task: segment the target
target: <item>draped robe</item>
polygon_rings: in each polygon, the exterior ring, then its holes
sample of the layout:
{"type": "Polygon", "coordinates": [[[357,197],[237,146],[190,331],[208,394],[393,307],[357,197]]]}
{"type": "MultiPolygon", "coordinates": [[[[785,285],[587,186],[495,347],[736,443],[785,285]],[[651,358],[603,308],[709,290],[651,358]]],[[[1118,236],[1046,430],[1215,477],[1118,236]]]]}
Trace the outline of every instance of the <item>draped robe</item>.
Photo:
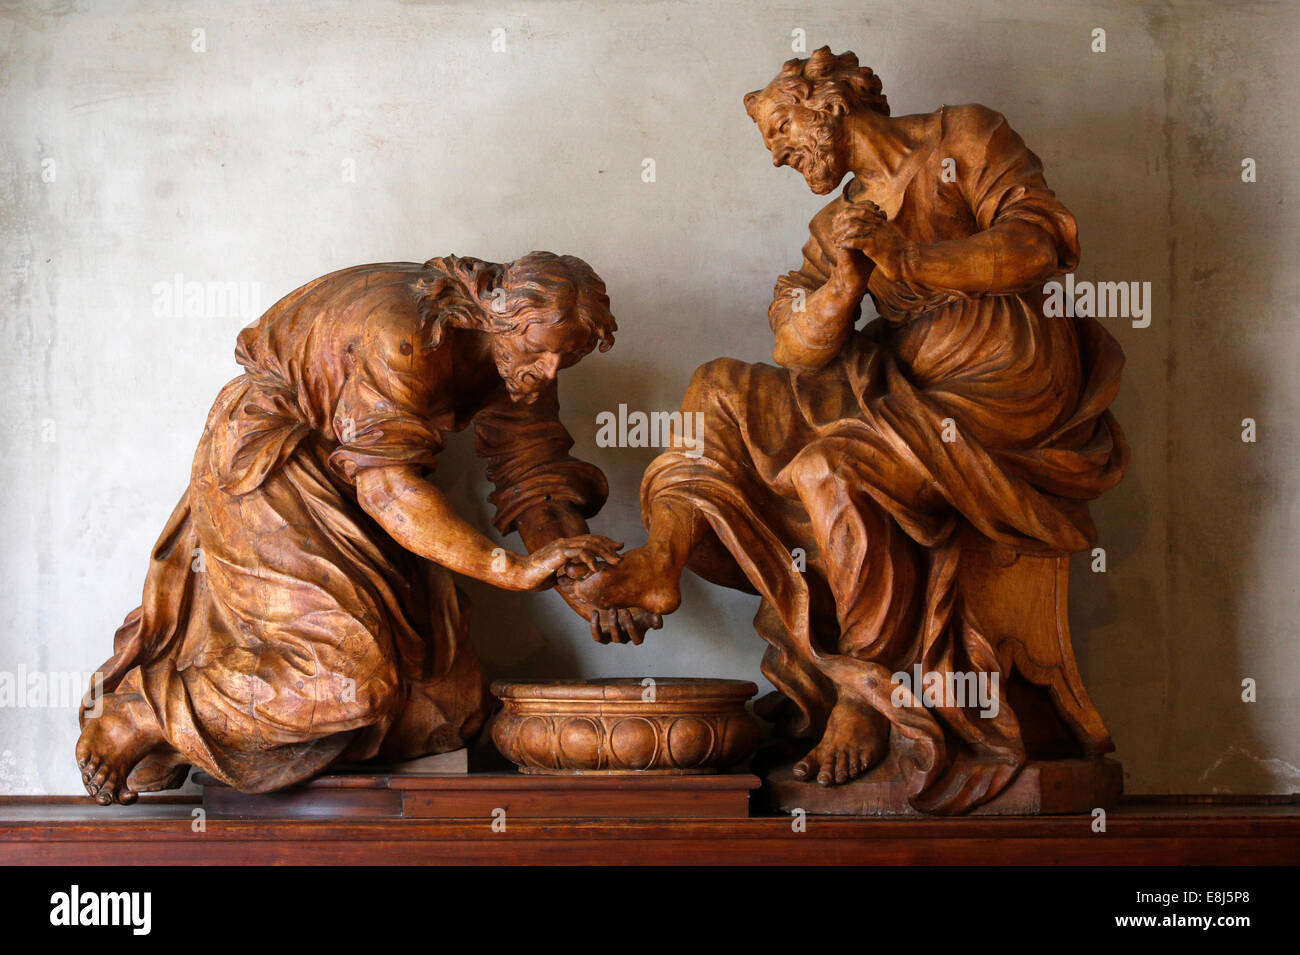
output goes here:
{"type": "Polygon", "coordinates": [[[285,297],[239,336],[236,357],[245,371],[219,392],[194,457],[190,484],[154,547],[141,602],[115,634],[113,655],[103,666],[106,711],[131,699],[150,707],[167,742],[135,767],[130,785],[141,790],[176,782],[175,769],[191,764],[246,792],[269,791],[309,778],[339,759],[407,759],[460,747],[483,724],[488,699],[468,631],[468,602],[446,569],[402,549],[358,504],[354,483],[363,469],[398,464],[433,469],[447,433],[475,424],[477,450],[487,461],[497,530],[507,534],[526,510],[544,501],[570,503],[588,517],[600,508],[608,491],[601,471],[568,455],[572,440],[560,421],[554,384],[532,405],[511,403],[503,386],[486,397],[456,392],[457,357],[449,345],[432,346],[414,285],[430,272],[414,262],[354,267],[322,277],[285,297]]]}
{"type": "MultiPolygon", "coordinates": [[[[1128,447],[1108,407],[1117,392],[1123,357],[1116,340],[1093,318],[1045,318],[1042,286],[965,293],[912,280],[889,281],[877,268],[868,289],[880,317],[857,330],[830,364],[807,372],[720,358],[697,370],[681,409],[703,414],[703,454],[668,449],[647,470],[640,492],[645,517],[661,502],[674,502],[709,523],[690,565],[710,580],[756,592],[763,598],[755,626],[769,644],[762,668],[781,693],[795,704],[788,734],[819,737],[837,700],[846,695],[884,715],[913,806],[932,812],[961,812],[998,794],[1026,759],[1015,715],[1003,694],[997,718],[983,719],[969,707],[926,707],[890,679],[895,672],[997,672],[997,654],[953,599],[964,530],[1022,553],[1067,554],[1092,546],[1097,535],[1085,502],[1118,483],[1128,463],[1128,447]]],[[[1046,186],[1039,161],[999,113],[975,105],[943,108],[886,213],[906,236],[920,245],[960,239],[1012,222],[1033,223],[1051,238],[1057,252],[1056,274],[1073,270],[1079,257],[1075,219],[1046,186]]],[[[856,179],[813,218],[801,268],[777,280],[772,317],[779,324],[795,296],[813,293],[829,279],[836,257],[830,232],[836,214],[863,195],[856,179]]]]}

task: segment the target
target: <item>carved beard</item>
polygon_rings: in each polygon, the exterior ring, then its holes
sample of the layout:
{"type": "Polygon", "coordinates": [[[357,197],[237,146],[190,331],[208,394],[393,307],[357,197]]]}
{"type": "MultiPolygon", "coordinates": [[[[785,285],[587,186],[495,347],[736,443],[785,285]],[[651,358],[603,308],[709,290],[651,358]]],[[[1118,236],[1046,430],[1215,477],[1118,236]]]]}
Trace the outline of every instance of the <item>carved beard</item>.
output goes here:
{"type": "Polygon", "coordinates": [[[544,376],[539,376],[531,381],[525,380],[524,375],[534,367],[534,365],[503,367],[502,363],[498,363],[498,372],[502,379],[513,402],[528,405],[533,404],[541,394],[541,389],[547,380],[544,376]]]}
{"type": "Polygon", "coordinates": [[[839,122],[831,113],[825,113],[823,118],[817,122],[808,145],[798,150],[798,169],[804,176],[810,188],[815,194],[824,195],[832,191],[843,178],[844,172],[837,159],[836,144],[839,122]]]}
{"type": "Polygon", "coordinates": [[[500,339],[495,336],[492,340],[492,357],[499,376],[505,385],[512,401],[516,403],[528,405],[536,402],[549,378],[542,372],[536,370],[538,362],[521,363],[507,348],[503,347],[500,339]],[[536,371],[531,381],[524,377],[529,371],[536,371]]]}

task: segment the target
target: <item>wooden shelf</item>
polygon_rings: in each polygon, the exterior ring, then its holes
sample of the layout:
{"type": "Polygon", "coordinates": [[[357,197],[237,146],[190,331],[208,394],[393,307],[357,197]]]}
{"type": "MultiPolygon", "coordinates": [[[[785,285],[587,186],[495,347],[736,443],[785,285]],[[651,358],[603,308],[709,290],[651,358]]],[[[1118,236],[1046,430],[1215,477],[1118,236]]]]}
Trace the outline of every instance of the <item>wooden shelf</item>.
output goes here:
{"type": "Polygon", "coordinates": [[[207,820],[205,832],[191,831],[198,800],[179,797],[148,799],[133,807],[99,807],[86,798],[0,798],[0,864],[124,865],[129,864],[577,864],[600,865],[774,864],[1147,865],[1259,865],[1300,863],[1300,805],[1288,799],[1241,802],[1125,799],[1108,817],[1106,833],[1093,832],[1089,816],[918,818],[807,817],[806,832],[794,832],[791,817],[770,816],[741,819],[508,819],[505,832],[494,832],[491,819],[285,820],[207,820]]]}

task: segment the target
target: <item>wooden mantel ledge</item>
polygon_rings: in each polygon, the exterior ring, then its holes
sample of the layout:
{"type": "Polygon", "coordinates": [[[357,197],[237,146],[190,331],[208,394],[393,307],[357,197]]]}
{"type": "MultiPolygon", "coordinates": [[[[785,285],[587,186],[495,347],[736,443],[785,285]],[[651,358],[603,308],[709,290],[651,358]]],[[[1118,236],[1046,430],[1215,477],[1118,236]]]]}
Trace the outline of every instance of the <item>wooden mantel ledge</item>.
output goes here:
{"type": "Polygon", "coordinates": [[[807,817],[805,831],[797,832],[790,816],[758,816],[745,819],[605,820],[538,819],[506,821],[506,832],[493,831],[491,819],[281,820],[206,819],[203,831],[194,831],[197,797],[147,798],[133,807],[100,807],[88,799],[73,797],[0,797],[0,864],[124,865],[129,864],[591,864],[595,865],[774,864],[1264,865],[1300,863],[1300,804],[1292,797],[1241,798],[1173,797],[1127,798],[1107,816],[1105,833],[1094,832],[1088,816],[917,818],[807,817]]]}

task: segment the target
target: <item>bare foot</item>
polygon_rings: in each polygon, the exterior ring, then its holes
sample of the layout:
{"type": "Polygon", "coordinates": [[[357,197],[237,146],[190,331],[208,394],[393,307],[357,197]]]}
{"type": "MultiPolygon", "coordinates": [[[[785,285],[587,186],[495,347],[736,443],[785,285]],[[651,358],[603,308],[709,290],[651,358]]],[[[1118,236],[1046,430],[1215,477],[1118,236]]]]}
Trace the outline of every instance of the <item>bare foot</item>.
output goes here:
{"type": "Polygon", "coordinates": [[[889,724],[883,716],[864,704],[841,697],[832,710],[824,733],[818,745],[796,764],[793,771],[798,778],[815,776],[820,785],[842,784],[863,774],[884,756],[888,750],[889,724]]]}
{"type": "Polygon", "coordinates": [[[148,752],[163,741],[157,729],[146,724],[142,726],[130,719],[122,709],[105,709],[101,716],[88,721],[80,736],[76,749],[76,757],[87,792],[102,805],[118,804],[127,805],[136,801],[139,793],[127,787],[127,780],[133,768],[148,752]]]}
{"type": "Polygon", "coordinates": [[[589,603],[601,608],[639,607],[657,614],[673,613],[680,605],[679,569],[674,568],[671,561],[649,544],[623,554],[619,564],[607,567],[573,584],[572,589],[577,596],[589,603]]]}
{"type": "Polygon", "coordinates": [[[176,789],[184,785],[189,775],[191,767],[181,755],[166,745],[155,748],[137,764],[128,777],[127,785],[131,793],[137,794],[176,789]]]}

